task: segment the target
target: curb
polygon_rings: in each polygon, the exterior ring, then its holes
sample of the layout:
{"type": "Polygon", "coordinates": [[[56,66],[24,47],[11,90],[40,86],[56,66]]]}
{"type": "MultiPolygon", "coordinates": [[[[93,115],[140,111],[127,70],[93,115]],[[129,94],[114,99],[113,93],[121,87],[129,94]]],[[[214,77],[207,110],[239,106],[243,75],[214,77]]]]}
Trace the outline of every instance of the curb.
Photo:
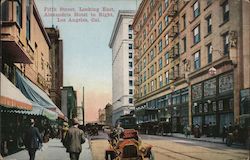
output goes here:
{"type": "Polygon", "coordinates": [[[200,141],[213,143],[222,144],[226,144],[222,142],[208,140],[197,138],[189,138],[178,136],[173,135],[172,137],[184,139],[189,140],[200,141]]]}

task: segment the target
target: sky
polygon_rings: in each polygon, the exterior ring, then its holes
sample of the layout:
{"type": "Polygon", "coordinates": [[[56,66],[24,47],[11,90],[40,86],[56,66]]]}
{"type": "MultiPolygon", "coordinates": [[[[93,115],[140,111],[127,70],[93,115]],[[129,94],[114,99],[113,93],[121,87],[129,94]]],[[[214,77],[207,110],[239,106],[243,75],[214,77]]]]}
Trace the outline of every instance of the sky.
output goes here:
{"type": "Polygon", "coordinates": [[[60,30],[60,36],[63,41],[63,49],[64,77],[63,75],[64,86],[73,86],[77,93],[78,103],[76,104],[81,105],[82,101],[83,88],[84,86],[85,100],[85,121],[89,122],[98,120],[98,108],[104,108],[107,103],[112,103],[112,51],[108,46],[118,11],[121,10],[134,10],[139,6],[137,0],[35,0],[39,12],[42,20],[45,27],[52,27],[52,25],[60,30]]]}

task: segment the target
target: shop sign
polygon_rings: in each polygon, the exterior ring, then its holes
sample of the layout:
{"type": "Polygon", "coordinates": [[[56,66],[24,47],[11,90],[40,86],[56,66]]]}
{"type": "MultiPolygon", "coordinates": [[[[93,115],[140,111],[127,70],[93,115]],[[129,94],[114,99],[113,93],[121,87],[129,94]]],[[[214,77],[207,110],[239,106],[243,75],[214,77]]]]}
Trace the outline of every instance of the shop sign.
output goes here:
{"type": "Polygon", "coordinates": [[[219,92],[220,94],[223,93],[230,91],[234,90],[233,89],[233,73],[228,73],[230,74],[226,74],[219,77],[219,92]]]}
{"type": "Polygon", "coordinates": [[[216,78],[212,78],[214,79],[211,79],[207,81],[204,82],[204,97],[213,96],[217,95],[216,94],[216,78]]]}
{"type": "Polygon", "coordinates": [[[198,100],[202,98],[202,83],[198,83],[200,84],[193,85],[192,88],[192,99],[194,100],[198,100]]]}

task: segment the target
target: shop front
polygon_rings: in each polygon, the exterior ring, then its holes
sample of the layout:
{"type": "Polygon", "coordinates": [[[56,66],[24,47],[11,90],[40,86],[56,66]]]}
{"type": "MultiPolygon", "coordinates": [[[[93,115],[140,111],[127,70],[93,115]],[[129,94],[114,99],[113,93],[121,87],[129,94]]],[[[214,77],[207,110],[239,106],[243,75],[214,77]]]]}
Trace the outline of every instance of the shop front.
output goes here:
{"type": "Polygon", "coordinates": [[[233,73],[229,72],[204,81],[196,84],[192,85],[192,113],[192,126],[199,125],[202,134],[213,136],[220,136],[222,133],[223,126],[228,126],[234,122],[233,107],[233,73]]]}

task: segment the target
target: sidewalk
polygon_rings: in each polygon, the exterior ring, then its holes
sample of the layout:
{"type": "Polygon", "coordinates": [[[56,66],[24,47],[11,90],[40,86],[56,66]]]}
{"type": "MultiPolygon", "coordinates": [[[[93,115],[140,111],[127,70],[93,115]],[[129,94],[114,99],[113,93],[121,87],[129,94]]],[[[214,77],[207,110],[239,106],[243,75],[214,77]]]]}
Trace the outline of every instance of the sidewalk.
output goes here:
{"type": "MultiPolygon", "coordinates": [[[[49,143],[43,144],[43,150],[40,150],[36,152],[36,160],[70,160],[69,155],[70,154],[66,152],[66,149],[65,149],[60,141],[60,139],[50,139],[49,143]]],[[[3,160],[25,160],[29,159],[28,153],[27,150],[23,150],[21,151],[16,153],[8,156],[3,158],[5,159],[3,160]]],[[[88,140],[86,138],[86,142],[82,145],[82,152],[80,155],[80,159],[92,160],[91,150],[90,149],[88,140]]]]}
{"type": "MultiPolygon", "coordinates": [[[[185,134],[177,133],[172,133],[172,136],[177,138],[181,138],[193,140],[198,141],[210,142],[215,143],[225,144],[225,142],[224,142],[223,142],[221,137],[217,137],[213,138],[215,137],[210,137],[204,136],[204,135],[199,138],[195,138],[194,135],[191,135],[187,137],[186,138],[185,134]]],[[[223,140],[225,141],[225,139],[223,140]]]]}

